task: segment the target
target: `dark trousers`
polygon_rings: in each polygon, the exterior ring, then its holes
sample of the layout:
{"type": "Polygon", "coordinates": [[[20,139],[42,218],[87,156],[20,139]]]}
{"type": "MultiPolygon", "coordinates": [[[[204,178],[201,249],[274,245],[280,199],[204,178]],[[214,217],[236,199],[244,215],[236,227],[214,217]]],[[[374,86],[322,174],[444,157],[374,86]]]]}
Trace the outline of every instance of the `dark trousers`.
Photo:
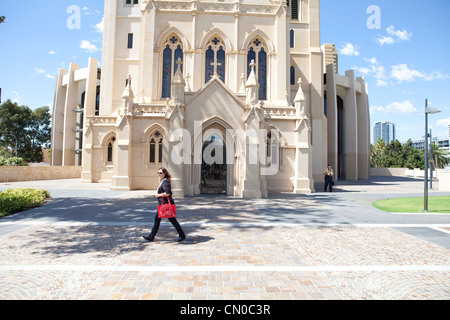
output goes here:
{"type": "Polygon", "coordinates": [[[327,175],[326,174],[325,179],[324,191],[326,191],[327,187],[328,185],[329,187],[329,191],[332,192],[332,184],[333,186],[332,177],[327,175]]]}
{"type": "MultiPolygon", "coordinates": [[[[154,238],[156,235],[158,231],[162,218],[159,218],[158,216],[158,212],[156,212],[154,224],[151,232],[149,236],[150,238],[154,238]]],[[[168,220],[170,221],[177,231],[180,237],[184,238],[185,236],[184,232],[178,222],[176,218],[169,218],[168,220]]]]}

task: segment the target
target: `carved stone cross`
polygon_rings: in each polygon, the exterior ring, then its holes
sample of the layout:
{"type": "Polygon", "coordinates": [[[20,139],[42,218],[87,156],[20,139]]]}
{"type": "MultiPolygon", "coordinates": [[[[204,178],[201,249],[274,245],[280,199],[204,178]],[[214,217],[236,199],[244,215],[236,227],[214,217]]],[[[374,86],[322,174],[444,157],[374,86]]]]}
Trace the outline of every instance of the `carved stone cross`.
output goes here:
{"type": "Polygon", "coordinates": [[[178,68],[181,72],[181,64],[183,64],[183,61],[182,63],[181,58],[178,58],[176,62],[175,62],[177,65],[177,70],[178,68]]]}
{"type": "Polygon", "coordinates": [[[210,64],[210,65],[214,67],[214,72],[212,77],[216,76],[218,75],[217,71],[217,67],[222,65],[223,64],[216,62],[218,61],[215,61],[210,64]]]}

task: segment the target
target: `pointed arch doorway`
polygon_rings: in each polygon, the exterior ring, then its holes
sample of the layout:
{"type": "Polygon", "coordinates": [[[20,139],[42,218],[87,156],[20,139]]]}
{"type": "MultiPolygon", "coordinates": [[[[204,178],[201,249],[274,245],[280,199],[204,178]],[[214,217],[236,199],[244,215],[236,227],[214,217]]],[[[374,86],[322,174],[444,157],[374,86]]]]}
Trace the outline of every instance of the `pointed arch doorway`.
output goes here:
{"type": "Polygon", "coordinates": [[[200,182],[200,194],[227,194],[228,168],[226,151],[227,153],[226,144],[221,135],[216,133],[214,133],[203,142],[202,151],[201,177],[200,182]]]}

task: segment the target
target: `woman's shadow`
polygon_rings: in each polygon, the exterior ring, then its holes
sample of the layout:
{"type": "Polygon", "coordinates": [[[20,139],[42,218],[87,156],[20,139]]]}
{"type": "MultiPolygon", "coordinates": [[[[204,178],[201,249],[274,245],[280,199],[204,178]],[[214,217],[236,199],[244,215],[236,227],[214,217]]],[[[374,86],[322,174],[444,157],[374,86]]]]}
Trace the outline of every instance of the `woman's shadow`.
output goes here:
{"type": "Polygon", "coordinates": [[[188,234],[185,240],[180,242],[179,244],[184,245],[194,245],[196,244],[208,242],[214,239],[213,237],[207,236],[198,235],[194,235],[190,236],[188,234]]]}

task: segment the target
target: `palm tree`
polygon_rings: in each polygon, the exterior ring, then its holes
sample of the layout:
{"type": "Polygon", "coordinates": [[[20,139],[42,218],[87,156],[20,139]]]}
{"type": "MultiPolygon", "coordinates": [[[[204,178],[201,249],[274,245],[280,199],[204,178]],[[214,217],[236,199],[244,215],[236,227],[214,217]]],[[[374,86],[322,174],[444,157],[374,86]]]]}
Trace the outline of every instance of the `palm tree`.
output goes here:
{"type": "Polygon", "coordinates": [[[379,138],[375,144],[375,145],[370,144],[370,153],[371,151],[370,163],[372,167],[378,167],[380,164],[380,160],[382,153],[383,149],[385,148],[386,144],[385,140],[380,138],[380,140],[379,138]]]}
{"type": "Polygon", "coordinates": [[[439,146],[434,143],[432,145],[432,160],[434,164],[435,168],[443,168],[450,163],[450,155],[448,151],[441,148],[439,148],[439,146]]]}

